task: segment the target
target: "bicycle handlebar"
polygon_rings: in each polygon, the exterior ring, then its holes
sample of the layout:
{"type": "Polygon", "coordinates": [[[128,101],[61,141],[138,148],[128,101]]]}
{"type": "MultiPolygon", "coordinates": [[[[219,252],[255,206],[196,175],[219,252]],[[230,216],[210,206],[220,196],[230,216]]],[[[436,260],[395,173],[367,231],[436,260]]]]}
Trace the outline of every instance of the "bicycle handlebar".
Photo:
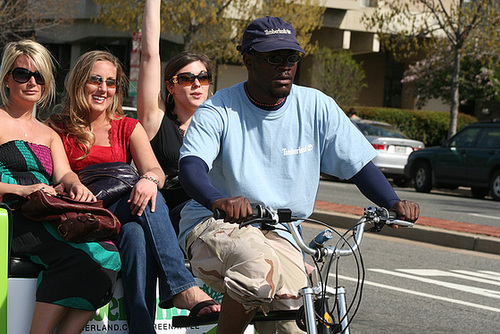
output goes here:
{"type": "MultiPolygon", "coordinates": [[[[258,204],[253,210],[252,219],[240,224],[240,228],[255,223],[260,223],[262,229],[274,229],[273,225],[281,223],[285,224],[288,228],[300,249],[309,255],[319,258],[324,256],[328,253],[332,253],[338,256],[344,256],[349,255],[355,252],[362,239],[364,232],[364,228],[366,224],[374,224],[370,230],[374,232],[379,232],[384,225],[396,225],[404,227],[413,227],[413,223],[397,219],[397,213],[391,212],[384,208],[366,207],[363,215],[357,222],[354,233],[354,243],[346,249],[327,247],[322,247],[322,244],[330,238],[321,238],[317,239],[319,235],[308,245],[306,245],[295,223],[293,222],[300,220],[308,221],[308,218],[293,217],[290,209],[281,209],[275,210],[258,204]]],[[[216,219],[224,219],[226,215],[225,211],[215,208],[213,216],[216,219]]]]}
{"type": "MultiPolygon", "coordinates": [[[[271,215],[270,211],[265,208],[261,205],[255,205],[257,206],[253,207],[252,220],[256,219],[265,218],[272,218],[271,215]]],[[[224,219],[226,216],[226,212],[218,208],[215,208],[213,212],[213,217],[218,220],[219,219],[224,219]]]]}

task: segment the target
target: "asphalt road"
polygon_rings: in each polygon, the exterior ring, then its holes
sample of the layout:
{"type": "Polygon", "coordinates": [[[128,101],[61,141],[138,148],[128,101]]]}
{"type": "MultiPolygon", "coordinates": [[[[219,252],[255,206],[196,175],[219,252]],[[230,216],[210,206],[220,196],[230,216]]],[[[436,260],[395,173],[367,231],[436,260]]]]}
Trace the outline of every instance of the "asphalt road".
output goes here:
{"type": "MultiPolygon", "coordinates": [[[[351,325],[351,332],[356,334],[401,333],[409,334],[434,333],[500,333],[500,256],[437,246],[374,234],[365,234],[361,247],[366,274],[361,305],[351,325]]],[[[346,287],[348,299],[352,298],[357,275],[356,267],[350,258],[342,258],[340,262],[340,283],[346,287]]],[[[310,240],[314,234],[320,230],[307,225],[304,229],[305,240],[310,240]]]]}
{"type": "MultiPolygon", "coordinates": [[[[396,192],[400,198],[410,200],[418,203],[421,208],[421,216],[443,219],[453,221],[500,227],[500,202],[489,199],[478,199],[472,198],[469,191],[465,189],[459,189],[455,191],[433,191],[430,193],[418,193],[412,188],[401,188],[395,187],[396,192]]],[[[344,182],[320,181],[320,187],[317,199],[320,200],[340,204],[365,207],[373,204],[361,194],[354,184],[344,182]]]]}

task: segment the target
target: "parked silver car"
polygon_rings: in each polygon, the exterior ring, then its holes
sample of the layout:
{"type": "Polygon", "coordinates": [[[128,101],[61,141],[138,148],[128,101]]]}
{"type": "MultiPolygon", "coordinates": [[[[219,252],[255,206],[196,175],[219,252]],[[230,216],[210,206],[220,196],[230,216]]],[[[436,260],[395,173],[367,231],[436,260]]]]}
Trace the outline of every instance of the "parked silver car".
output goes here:
{"type": "Polygon", "coordinates": [[[354,123],[370,142],[377,151],[379,155],[372,161],[388,178],[392,178],[394,182],[397,186],[404,186],[408,185],[410,181],[404,174],[404,170],[409,154],[414,151],[419,150],[425,147],[424,143],[420,141],[410,139],[396,127],[388,123],[369,120],[355,120],[354,123]]]}

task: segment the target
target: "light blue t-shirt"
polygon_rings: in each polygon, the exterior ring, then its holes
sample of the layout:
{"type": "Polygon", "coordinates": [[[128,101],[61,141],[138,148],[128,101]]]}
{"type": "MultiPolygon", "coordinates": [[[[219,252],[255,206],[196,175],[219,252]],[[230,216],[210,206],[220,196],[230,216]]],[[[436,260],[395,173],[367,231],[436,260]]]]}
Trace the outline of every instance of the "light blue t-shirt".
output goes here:
{"type": "MultiPolygon", "coordinates": [[[[198,156],[209,166],[209,177],[212,183],[225,197],[242,196],[247,197],[251,203],[280,208],[290,208],[294,216],[307,217],[312,214],[319,184],[320,171],[344,179],[348,179],[355,175],[378,154],[371,145],[346,116],[333,99],[315,89],[293,85],[290,93],[282,107],[274,111],[267,111],[254,106],[245,95],[243,82],[232,87],[220,91],[201,105],[194,114],[180,152],[180,159],[187,156],[198,156]]],[[[186,235],[199,223],[212,215],[212,212],[192,199],[184,207],[180,224],[179,241],[184,248],[186,235]]]]}

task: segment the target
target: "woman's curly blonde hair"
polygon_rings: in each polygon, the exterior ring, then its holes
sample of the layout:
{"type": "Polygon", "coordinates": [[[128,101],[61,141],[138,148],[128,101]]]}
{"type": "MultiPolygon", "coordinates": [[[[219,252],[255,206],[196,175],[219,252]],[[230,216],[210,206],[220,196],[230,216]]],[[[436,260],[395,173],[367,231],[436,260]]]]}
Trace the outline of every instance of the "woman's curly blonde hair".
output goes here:
{"type": "Polygon", "coordinates": [[[128,82],[118,58],[106,51],[100,51],[96,50],[85,53],[80,57],[70,73],[66,82],[66,95],[62,103],[62,113],[52,115],[48,122],[50,126],[59,132],[67,132],[67,136],[74,136],[78,144],[85,154],[78,159],[84,159],[89,153],[95,141],[95,136],[90,129],[91,119],[91,108],[85,96],[85,85],[89,79],[95,63],[99,61],[109,61],[116,67],[116,91],[111,103],[106,112],[108,119],[115,119],[123,116],[122,104],[123,102],[124,89],[128,82]]]}

